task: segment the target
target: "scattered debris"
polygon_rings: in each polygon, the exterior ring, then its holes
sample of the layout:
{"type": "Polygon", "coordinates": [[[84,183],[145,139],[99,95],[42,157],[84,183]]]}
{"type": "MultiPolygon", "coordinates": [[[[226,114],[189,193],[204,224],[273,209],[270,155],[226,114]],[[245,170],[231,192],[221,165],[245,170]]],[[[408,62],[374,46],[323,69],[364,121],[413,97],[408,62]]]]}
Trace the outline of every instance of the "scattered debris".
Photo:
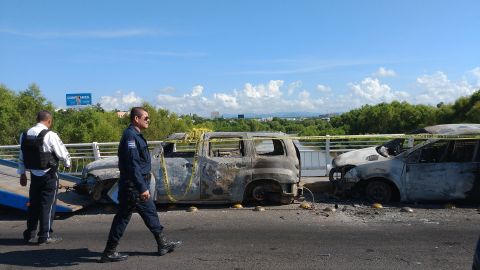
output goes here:
{"type": "Polygon", "coordinates": [[[235,204],[231,207],[235,209],[239,209],[243,208],[242,204],[238,203],[236,204],[235,204]]]}
{"type": "Polygon", "coordinates": [[[253,210],[254,211],[265,211],[265,208],[260,206],[256,206],[253,210]]]}
{"type": "Polygon", "coordinates": [[[192,206],[188,208],[187,211],[188,212],[197,212],[198,210],[198,208],[194,206],[192,206]]]}
{"type": "Polygon", "coordinates": [[[383,207],[383,205],[379,203],[374,203],[373,205],[372,203],[372,208],[378,209],[382,209],[383,207]]]}
{"type": "Polygon", "coordinates": [[[402,207],[400,211],[403,212],[413,213],[413,209],[409,207],[402,207]]]}
{"type": "Polygon", "coordinates": [[[336,210],[337,209],[327,206],[329,207],[324,208],[324,210],[322,211],[327,212],[335,212],[336,210]]]}
{"type": "Polygon", "coordinates": [[[445,209],[454,209],[457,207],[452,203],[448,203],[445,205],[445,209]]]}
{"type": "Polygon", "coordinates": [[[440,223],[435,221],[431,221],[427,219],[420,219],[420,221],[421,221],[425,224],[434,224],[439,225],[440,223]]]}
{"type": "Polygon", "coordinates": [[[304,202],[300,204],[300,207],[304,209],[309,210],[313,209],[313,205],[312,204],[307,202],[304,202]]]}

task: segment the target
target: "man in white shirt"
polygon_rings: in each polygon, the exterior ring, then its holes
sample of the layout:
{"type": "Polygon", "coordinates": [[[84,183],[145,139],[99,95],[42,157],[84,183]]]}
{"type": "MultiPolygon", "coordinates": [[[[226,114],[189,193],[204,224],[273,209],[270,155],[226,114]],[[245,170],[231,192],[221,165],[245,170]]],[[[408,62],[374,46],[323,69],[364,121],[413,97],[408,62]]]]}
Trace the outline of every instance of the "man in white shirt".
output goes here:
{"type": "Polygon", "coordinates": [[[52,236],[52,226],[55,213],[57,192],[58,190],[58,177],[57,172],[59,160],[63,161],[65,167],[70,167],[71,163],[70,156],[65,146],[56,133],[49,130],[53,122],[52,114],[46,110],[42,110],[37,115],[37,124],[26,132],[22,133],[20,137],[21,149],[19,157],[19,166],[17,171],[20,176],[20,183],[22,187],[27,185],[26,169],[30,171],[31,179],[29,194],[29,204],[27,212],[27,228],[22,235],[27,244],[33,239],[39,222],[38,243],[39,245],[55,243],[61,241],[60,237],[52,236]]]}

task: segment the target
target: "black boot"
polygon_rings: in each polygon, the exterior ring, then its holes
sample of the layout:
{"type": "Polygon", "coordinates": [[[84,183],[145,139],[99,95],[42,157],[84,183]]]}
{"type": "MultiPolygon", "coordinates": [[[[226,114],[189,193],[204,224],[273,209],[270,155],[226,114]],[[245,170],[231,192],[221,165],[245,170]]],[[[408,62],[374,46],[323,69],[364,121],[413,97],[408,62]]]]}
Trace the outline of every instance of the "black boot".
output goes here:
{"type": "Polygon", "coordinates": [[[174,251],[176,247],[177,247],[183,243],[180,241],[170,241],[166,239],[163,233],[162,233],[158,235],[155,235],[155,238],[157,242],[158,248],[158,255],[161,256],[174,251]]]}
{"type": "Polygon", "coordinates": [[[104,251],[100,260],[101,263],[110,262],[114,262],[123,261],[127,259],[128,257],[128,255],[124,254],[122,254],[116,251],[116,248],[118,244],[115,244],[107,242],[107,245],[104,251]]]}
{"type": "Polygon", "coordinates": [[[35,237],[35,231],[31,231],[27,229],[23,233],[23,239],[26,244],[28,244],[32,243],[32,241],[35,237]]]}

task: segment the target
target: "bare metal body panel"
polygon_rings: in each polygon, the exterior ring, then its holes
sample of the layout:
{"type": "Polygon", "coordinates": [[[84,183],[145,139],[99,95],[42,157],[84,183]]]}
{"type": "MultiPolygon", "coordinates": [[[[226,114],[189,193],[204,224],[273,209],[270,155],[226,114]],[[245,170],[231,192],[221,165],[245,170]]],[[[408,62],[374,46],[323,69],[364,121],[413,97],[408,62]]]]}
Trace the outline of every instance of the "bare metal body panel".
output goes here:
{"type": "MultiPolygon", "coordinates": [[[[371,153],[377,148],[373,147],[359,150],[354,153],[346,153],[349,155],[340,155],[337,160],[332,162],[333,164],[352,165],[342,178],[335,183],[345,190],[351,189],[357,186],[364,185],[369,181],[376,180],[384,180],[392,184],[398,193],[400,201],[454,200],[463,199],[480,200],[480,142],[476,140],[460,140],[430,139],[418,145],[395,156],[382,156],[377,160],[369,161],[365,159],[366,154],[371,153]],[[436,149],[434,145],[440,145],[436,149]],[[426,160],[423,156],[430,158],[426,160]]],[[[428,133],[447,135],[471,135],[480,134],[480,124],[456,124],[452,125],[441,125],[424,128],[428,133]]]]}
{"type": "MultiPolygon", "coordinates": [[[[232,132],[212,132],[205,134],[197,148],[177,152],[176,142],[168,142],[152,152],[152,171],[155,182],[154,196],[157,202],[195,203],[202,202],[239,202],[244,200],[247,187],[257,181],[270,181],[277,184],[281,191],[282,196],[294,198],[298,195],[300,176],[300,162],[293,142],[282,133],[232,132]],[[282,147],[282,154],[268,153],[262,155],[258,153],[260,147],[255,145],[255,141],[263,139],[273,141],[282,147]],[[220,148],[211,143],[219,140],[220,148]],[[231,145],[239,148],[228,152],[231,145]]],[[[83,173],[83,179],[94,176],[97,181],[102,181],[119,178],[118,163],[117,157],[93,162],[87,165],[83,173]]],[[[182,132],[170,135],[169,140],[181,140],[186,137],[182,132]]]]}

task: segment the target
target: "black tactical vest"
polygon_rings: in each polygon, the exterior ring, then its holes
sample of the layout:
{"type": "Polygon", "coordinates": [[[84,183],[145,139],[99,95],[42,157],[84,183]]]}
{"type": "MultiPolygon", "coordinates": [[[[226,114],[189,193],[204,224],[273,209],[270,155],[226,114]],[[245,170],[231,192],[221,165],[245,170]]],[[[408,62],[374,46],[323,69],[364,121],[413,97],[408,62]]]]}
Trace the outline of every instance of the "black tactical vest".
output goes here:
{"type": "Polygon", "coordinates": [[[51,130],[44,129],[37,136],[27,135],[27,131],[24,132],[22,136],[21,149],[23,155],[23,159],[24,163],[26,169],[30,169],[43,170],[51,168],[57,168],[58,164],[58,159],[54,153],[50,152],[43,152],[43,143],[45,135],[51,130]]]}

